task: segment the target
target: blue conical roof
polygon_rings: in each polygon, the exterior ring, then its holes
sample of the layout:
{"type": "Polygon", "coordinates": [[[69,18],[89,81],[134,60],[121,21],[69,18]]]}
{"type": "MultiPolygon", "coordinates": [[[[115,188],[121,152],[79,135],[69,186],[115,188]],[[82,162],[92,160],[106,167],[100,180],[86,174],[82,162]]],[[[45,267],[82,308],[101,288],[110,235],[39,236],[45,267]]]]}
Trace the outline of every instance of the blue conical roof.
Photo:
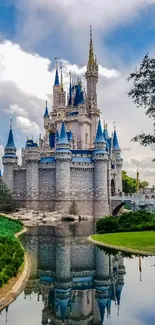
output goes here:
{"type": "Polygon", "coordinates": [[[118,305],[120,305],[121,295],[122,290],[123,286],[123,284],[118,284],[116,287],[116,297],[118,305]]]}
{"type": "Polygon", "coordinates": [[[57,129],[55,137],[56,141],[59,141],[59,133],[57,129]]]}
{"type": "Polygon", "coordinates": [[[105,312],[107,301],[108,303],[108,298],[100,298],[102,299],[98,298],[97,299],[98,305],[100,313],[101,320],[103,323],[104,319],[105,312]]]}
{"type": "Polygon", "coordinates": [[[2,173],[0,168],[0,177],[2,177],[2,173]]]}
{"type": "Polygon", "coordinates": [[[104,138],[102,130],[101,122],[99,119],[98,125],[95,141],[94,143],[96,144],[99,143],[105,143],[106,142],[104,138]]]}
{"type": "Polygon", "coordinates": [[[120,151],[120,147],[118,141],[116,130],[114,130],[113,141],[113,147],[114,151],[120,151]]]}
{"type": "Polygon", "coordinates": [[[68,132],[68,141],[72,141],[73,139],[73,134],[71,130],[68,132]]]}
{"type": "Polygon", "coordinates": [[[69,94],[69,98],[68,105],[71,106],[72,102],[72,86],[70,81],[69,94]]]}
{"type": "Polygon", "coordinates": [[[69,144],[67,137],[65,126],[65,124],[66,123],[62,122],[61,131],[60,130],[60,135],[59,139],[58,144],[69,144]]]}
{"type": "Polygon", "coordinates": [[[76,91],[74,101],[74,106],[78,106],[80,104],[81,100],[81,89],[80,85],[76,85],[76,91]]]}
{"type": "Polygon", "coordinates": [[[54,86],[59,86],[60,85],[59,82],[59,78],[58,69],[56,67],[55,79],[54,86]]]}
{"type": "Polygon", "coordinates": [[[46,105],[45,110],[44,117],[49,117],[48,107],[47,106],[47,102],[46,105]]]}
{"type": "Polygon", "coordinates": [[[8,139],[7,144],[5,148],[6,149],[12,149],[16,150],[16,147],[15,147],[13,135],[12,129],[10,126],[10,129],[8,139]]]}

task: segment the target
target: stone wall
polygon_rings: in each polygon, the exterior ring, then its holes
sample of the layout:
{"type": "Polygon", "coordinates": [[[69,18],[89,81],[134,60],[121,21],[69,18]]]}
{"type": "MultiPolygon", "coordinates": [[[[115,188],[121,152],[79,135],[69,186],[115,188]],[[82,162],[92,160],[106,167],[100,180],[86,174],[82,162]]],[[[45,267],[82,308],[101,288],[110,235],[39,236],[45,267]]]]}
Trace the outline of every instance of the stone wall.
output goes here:
{"type": "Polygon", "coordinates": [[[71,267],[73,271],[76,270],[82,269],[89,270],[94,269],[94,245],[89,244],[89,243],[87,244],[85,240],[82,240],[76,239],[71,242],[71,267]]]}
{"type": "Polygon", "coordinates": [[[18,169],[20,170],[14,170],[14,185],[13,190],[14,196],[16,200],[21,201],[25,199],[26,195],[26,170],[18,169]]]}
{"type": "Polygon", "coordinates": [[[56,179],[55,168],[39,168],[39,199],[42,201],[55,200],[55,195],[56,183],[56,179]]]}

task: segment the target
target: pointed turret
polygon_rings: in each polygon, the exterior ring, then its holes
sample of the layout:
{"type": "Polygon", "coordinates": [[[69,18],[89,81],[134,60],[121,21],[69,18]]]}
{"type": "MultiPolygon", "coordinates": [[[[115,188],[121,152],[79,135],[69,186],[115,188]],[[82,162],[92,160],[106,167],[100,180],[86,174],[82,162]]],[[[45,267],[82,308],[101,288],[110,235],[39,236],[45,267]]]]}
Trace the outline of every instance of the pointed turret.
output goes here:
{"type": "Polygon", "coordinates": [[[63,91],[63,79],[62,66],[61,69],[61,76],[60,89],[62,93],[63,91]]]}
{"type": "Polygon", "coordinates": [[[92,36],[92,26],[90,26],[90,39],[89,52],[88,65],[89,67],[94,65],[95,62],[94,57],[93,45],[92,36]]]}
{"type": "Polygon", "coordinates": [[[63,121],[62,124],[60,134],[59,140],[57,144],[60,145],[68,145],[69,143],[67,137],[67,135],[65,127],[65,123],[63,121]]]}
{"type": "Polygon", "coordinates": [[[72,104],[72,88],[71,75],[71,70],[70,72],[70,81],[69,92],[69,96],[68,105],[71,106],[72,104]]]}
{"type": "Polygon", "coordinates": [[[55,77],[54,86],[58,86],[56,87],[60,86],[59,81],[59,77],[58,68],[58,64],[56,60],[56,66],[55,77]]]}
{"type": "Polygon", "coordinates": [[[57,129],[55,139],[57,143],[59,140],[59,131],[57,129]]]}
{"type": "Polygon", "coordinates": [[[45,110],[44,117],[49,117],[48,107],[47,106],[47,102],[46,100],[46,105],[45,110]]]}
{"type": "Polygon", "coordinates": [[[114,128],[113,141],[113,150],[116,151],[121,151],[118,141],[116,129],[116,127],[114,124],[114,128]]]}
{"type": "Polygon", "coordinates": [[[96,144],[98,147],[98,144],[103,144],[101,145],[106,144],[105,137],[104,139],[101,123],[101,122],[99,119],[98,126],[95,140],[94,143],[96,148],[96,144]]]}
{"type": "Polygon", "coordinates": [[[11,120],[9,133],[8,140],[6,146],[4,150],[4,155],[2,159],[3,160],[4,170],[4,174],[3,179],[10,189],[13,190],[14,184],[14,176],[13,178],[14,172],[13,170],[16,165],[17,165],[18,161],[18,158],[16,154],[16,147],[15,147],[13,134],[12,127],[12,120],[11,120]]]}
{"type": "Polygon", "coordinates": [[[109,150],[109,138],[108,131],[108,127],[107,123],[104,123],[104,129],[103,133],[106,143],[106,149],[108,153],[109,150]]]}
{"type": "Polygon", "coordinates": [[[15,147],[13,134],[12,127],[12,121],[11,119],[10,126],[10,127],[8,139],[5,149],[6,150],[11,150],[9,149],[14,150],[16,151],[16,147],[15,147]]]}

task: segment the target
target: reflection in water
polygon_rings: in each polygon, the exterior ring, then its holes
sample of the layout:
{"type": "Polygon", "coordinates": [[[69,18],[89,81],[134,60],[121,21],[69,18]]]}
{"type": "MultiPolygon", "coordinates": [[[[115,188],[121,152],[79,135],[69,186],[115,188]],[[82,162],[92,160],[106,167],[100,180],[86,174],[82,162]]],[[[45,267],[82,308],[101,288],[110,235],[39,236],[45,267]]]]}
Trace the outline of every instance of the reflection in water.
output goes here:
{"type": "MultiPolygon", "coordinates": [[[[120,322],[119,313],[122,290],[124,291],[124,277],[125,273],[124,259],[119,253],[114,255],[105,253],[102,249],[87,242],[86,237],[79,236],[74,229],[70,229],[69,233],[63,229],[63,233],[55,231],[51,234],[49,230],[42,234],[35,234],[35,230],[26,234],[23,240],[25,246],[32,259],[32,270],[31,277],[24,291],[24,301],[22,295],[9,308],[9,313],[12,308],[21,308],[25,314],[27,318],[23,324],[25,325],[50,324],[80,324],[84,325],[91,324],[125,324],[120,322]],[[117,316],[113,320],[111,308],[117,308],[117,316]],[[31,307],[31,316],[27,316],[31,307]],[[39,305],[40,317],[37,310],[39,305]],[[34,295],[38,297],[34,302],[34,295]],[[29,309],[26,308],[29,301],[29,309]],[[18,303],[20,307],[15,307],[18,303]]],[[[138,262],[139,266],[140,281],[142,272],[142,262],[140,257],[136,259],[137,266],[136,267],[138,272],[138,262]]],[[[10,317],[8,325],[19,324],[15,315],[13,322],[10,317]]],[[[3,310],[2,317],[2,325],[6,323],[5,317],[3,310]]],[[[133,324],[142,324],[137,322],[133,324]]],[[[1,315],[0,317],[0,325],[1,323],[1,315]]]]}

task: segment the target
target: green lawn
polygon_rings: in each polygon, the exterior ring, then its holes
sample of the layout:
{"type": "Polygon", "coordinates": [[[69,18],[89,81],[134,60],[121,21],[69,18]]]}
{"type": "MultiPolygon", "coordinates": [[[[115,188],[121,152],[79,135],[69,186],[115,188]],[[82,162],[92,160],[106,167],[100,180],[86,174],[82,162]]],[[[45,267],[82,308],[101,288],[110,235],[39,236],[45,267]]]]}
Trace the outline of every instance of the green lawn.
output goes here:
{"type": "Polygon", "coordinates": [[[123,246],[124,248],[133,249],[146,252],[155,253],[155,231],[145,231],[141,232],[128,232],[122,233],[102,234],[96,234],[91,236],[91,238],[99,242],[99,243],[103,243],[108,244],[114,246],[119,246],[122,250],[123,246]]]}

